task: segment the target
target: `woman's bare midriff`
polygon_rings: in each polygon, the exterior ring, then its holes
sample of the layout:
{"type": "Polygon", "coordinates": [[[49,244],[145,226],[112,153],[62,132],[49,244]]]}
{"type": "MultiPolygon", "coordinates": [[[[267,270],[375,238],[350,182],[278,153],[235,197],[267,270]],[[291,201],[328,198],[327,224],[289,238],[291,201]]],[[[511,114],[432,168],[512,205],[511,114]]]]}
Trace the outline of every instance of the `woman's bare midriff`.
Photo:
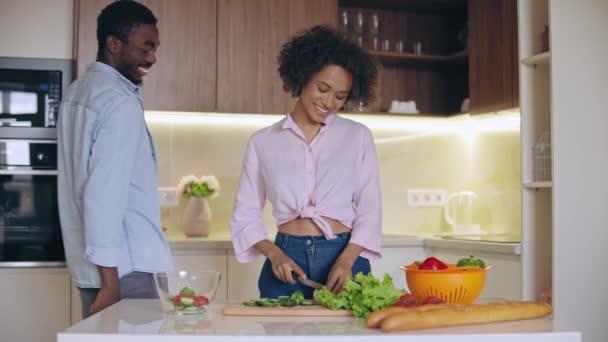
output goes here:
{"type": "MultiPolygon", "coordinates": [[[[296,218],[279,226],[278,230],[283,233],[299,236],[321,236],[324,234],[319,227],[315,224],[313,220],[309,218],[296,218]]],[[[329,225],[332,229],[333,233],[336,234],[347,232],[350,232],[350,229],[341,223],[335,220],[329,218],[323,217],[323,218],[329,225]]]]}

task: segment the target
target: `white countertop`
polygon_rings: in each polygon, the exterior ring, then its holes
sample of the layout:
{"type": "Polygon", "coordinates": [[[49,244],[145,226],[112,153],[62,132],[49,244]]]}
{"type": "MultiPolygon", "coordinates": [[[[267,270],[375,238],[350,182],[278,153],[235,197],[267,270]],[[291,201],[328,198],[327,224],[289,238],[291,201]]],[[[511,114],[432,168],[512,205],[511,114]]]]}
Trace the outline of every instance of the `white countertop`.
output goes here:
{"type": "Polygon", "coordinates": [[[521,243],[502,243],[466,240],[448,239],[443,239],[440,237],[428,237],[424,239],[424,247],[430,247],[445,248],[458,250],[471,251],[476,253],[480,252],[497,253],[504,254],[521,255],[521,243]]]}
{"type": "Polygon", "coordinates": [[[172,250],[198,250],[205,249],[209,250],[220,249],[233,249],[233,246],[230,235],[211,235],[207,237],[188,237],[183,234],[174,234],[165,236],[172,250]]]}
{"type": "Polygon", "coordinates": [[[568,332],[558,331],[554,328],[552,319],[548,318],[520,321],[423,330],[398,333],[384,333],[378,330],[366,328],[361,320],[351,317],[297,317],[223,316],[221,312],[222,304],[212,304],[208,313],[198,316],[166,316],[162,314],[158,300],[126,299],[78,323],[58,335],[58,342],[81,342],[114,341],[118,342],[161,341],[201,341],[204,335],[204,341],[310,341],[312,335],[316,341],[370,341],[390,341],[485,342],[527,342],[536,341],[581,342],[581,334],[577,332],[568,332]]]}
{"type": "MultiPolygon", "coordinates": [[[[445,239],[431,235],[427,236],[419,236],[391,234],[387,234],[382,236],[382,247],[437,247],[464,250],[468,252],[486,252],[517,255],[521,255],[521,243],[500,243],[445,239]]],[[[187,237],[182,234],[175,234],[165,235],[173,251],[229,250],[233,249],[233,247],[230,235],[212,235],[208,237],[187,237]]]]}

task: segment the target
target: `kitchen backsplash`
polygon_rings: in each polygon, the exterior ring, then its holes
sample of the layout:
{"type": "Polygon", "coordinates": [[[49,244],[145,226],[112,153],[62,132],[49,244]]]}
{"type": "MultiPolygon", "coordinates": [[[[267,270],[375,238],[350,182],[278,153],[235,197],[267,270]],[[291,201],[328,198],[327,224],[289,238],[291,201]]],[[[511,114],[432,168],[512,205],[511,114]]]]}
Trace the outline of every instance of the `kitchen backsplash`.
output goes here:
{"type": "MultiPolygon", "coordinates": [[[[521,190],[519,112],[441,118],[409,116],[353,115],[348,117],[366,124],[374,134],[378,154],[383,200],[383,233],[388,234],[430,234],[450,231],[450,226],[443,220],[443,207],[409,207],[407,201],[407,189],[445,189],[448,194],[468,190],[475,192],[478,197],[473,201],[472,222],[481,224],[481,229],[489,233],[520,234],[520,188],[521,190]]],[[[189,174],[204,175],[213,174],[220,180],[222,195],[209,201],[214,215],[211,235],[227,235],[234,199],[238,185],[246,142],[253,132],[282,118],[276,115],[203,114],[149,112],[146,117],[156,145],[158,164],[158,181],[160,187],[175,187],[182,176],[189,174]]],[[[163,208],[163,221],[169,235],[182,234],[181,219],[184,204],[181,200],[179,207],[163,208]]],[[[271,214],[271,208],[268,202],[263,216],[269,234],[276,233],[276,226],[271,214]]]]}

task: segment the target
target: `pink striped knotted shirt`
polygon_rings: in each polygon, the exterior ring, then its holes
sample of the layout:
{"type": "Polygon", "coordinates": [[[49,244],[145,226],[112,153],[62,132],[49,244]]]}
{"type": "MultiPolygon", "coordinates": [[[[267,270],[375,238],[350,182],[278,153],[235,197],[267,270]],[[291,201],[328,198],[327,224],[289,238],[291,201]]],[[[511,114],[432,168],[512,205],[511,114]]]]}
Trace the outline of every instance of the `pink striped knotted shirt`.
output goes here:
{"type": "Polygon", "coordinates": [[[372,259],[380,257],[381,237],[381,193],[379,181],[377,156],[371,132],[366,126],[331,113],[326,119],[318,134],[309,144],[300,128],[289,115],[280,121],[253,134],[248,143],[230,227],[237,260],[241,262],[250,262],[261,254],[252,246],[262,240],[267,239],[268,235],[261,218],[261,213],[267,199],[271,202],[277,226],[299,217],[312,219],[319,227],[327,239],[334,239],[335,235],[324,217],[334,219],[352,230],[350,242],[365,247],[360,256],[372,259]]]}

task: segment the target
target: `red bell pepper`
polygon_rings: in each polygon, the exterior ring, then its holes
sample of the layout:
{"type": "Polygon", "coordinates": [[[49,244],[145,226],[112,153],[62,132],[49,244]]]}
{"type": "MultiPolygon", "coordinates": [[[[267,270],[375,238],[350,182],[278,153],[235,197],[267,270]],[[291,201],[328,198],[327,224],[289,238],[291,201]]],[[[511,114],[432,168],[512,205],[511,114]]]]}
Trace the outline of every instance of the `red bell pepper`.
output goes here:
{"type": "Polygon", "coordinates": [[[430,257],[424,260],[424,261],[419,267],[420,270],[440,270],[447,269],[448,267],[445,263],[438,259],[434,257],[430,257]]]}

